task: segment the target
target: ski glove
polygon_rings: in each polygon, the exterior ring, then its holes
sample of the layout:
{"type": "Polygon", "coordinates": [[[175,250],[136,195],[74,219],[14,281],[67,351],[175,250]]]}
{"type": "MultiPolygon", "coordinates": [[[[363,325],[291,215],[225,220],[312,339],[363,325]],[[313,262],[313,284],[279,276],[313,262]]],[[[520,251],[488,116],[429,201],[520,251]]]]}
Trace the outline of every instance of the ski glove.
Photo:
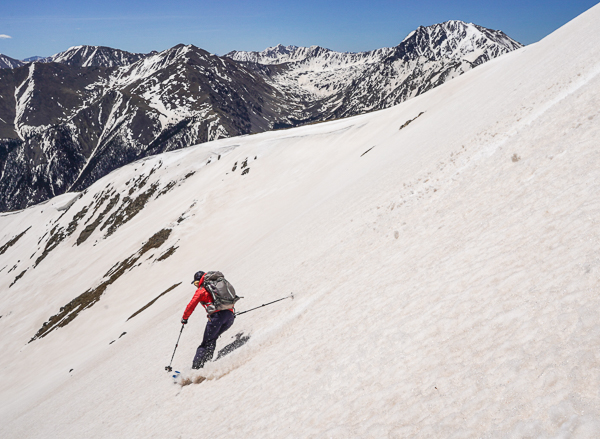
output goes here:
{"type": "Polygon", "coordinates": [[[182,317],[181,323],[185,325],[186,324],[188,323],[188,319],[183,319],[182,317]]]}

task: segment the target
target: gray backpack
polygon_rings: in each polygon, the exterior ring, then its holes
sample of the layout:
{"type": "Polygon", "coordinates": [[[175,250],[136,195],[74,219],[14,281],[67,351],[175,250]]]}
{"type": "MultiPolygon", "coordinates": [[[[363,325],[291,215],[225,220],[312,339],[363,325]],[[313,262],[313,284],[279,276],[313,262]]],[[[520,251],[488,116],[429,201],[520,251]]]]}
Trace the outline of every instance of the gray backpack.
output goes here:
{"type": "Polygon", "coordinates": [[[217,271],[210,271],[205,274],[202,286],[211,294],[213,301],[206,309],[209,315],[220,310],[232,309],[237,301],[242,297],[237,297],[234,287],[226,280],[221,272],[217,271]]]}

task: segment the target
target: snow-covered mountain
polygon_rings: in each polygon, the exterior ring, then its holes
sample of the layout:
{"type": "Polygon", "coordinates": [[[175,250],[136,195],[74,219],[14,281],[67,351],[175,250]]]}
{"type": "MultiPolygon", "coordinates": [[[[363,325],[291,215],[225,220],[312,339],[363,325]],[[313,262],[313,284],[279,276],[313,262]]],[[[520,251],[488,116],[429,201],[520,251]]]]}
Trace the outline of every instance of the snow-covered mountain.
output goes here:
{"type": "MultiPolygon", "coordinates": [[[[307,57],[306,52],[312,48],[299,47],[292,45],[284,46],[281,44],[276,45],[278,46],[270,47],[261,52],[255,51],[232,51],[224,55],[237,61],[248,62],[252,62],[262,64],[279,64],[287,62],[292,62],[305,59],[307,57]]],[[[319,46],[311,46],[316,48],[319,46]]]]}
{"type": "Polygon", "coordinates": [[[72,47],[65,51],[46,58],[36,60],[43,63],[55,62],[68,65],[83,67],[111,67],[122,66],[132,64],[144,58],[158,52],[151,52],[150,54],[132,53],[121,50],[103,46],[93,46],[84,45],[72,47]]]}
{"type": "Polygon", "coordinates": [[[422,26],[409,34],[398,46],[359,53],[345,53],[332,51],[318,46],[302,47],[277,45],[262,52],[230,52],[226,56],[238,61],[277,67],[268,69],[270,79],[289,93],[297,94],[321,107],[315,113],[329,112],[329,118],[359,114],[376,109],[386,108],[415,96],[483,63],[523,46],[502,32],[455,20],[426,27],[422,26]]]}
{"type": "Polygon", "coordinates": [[[380,61],[393,48],[384,48],[373,51],[360,53],[344,52],[337,52],[319,46],[301,47],[291,45],[285,46],[280,44],[276,46],[268,48],[261,52],[233,51],[224,55],[237,61],[271,65],[310,60],[315,60],[322,67],[324,63],[332,66],[332,67],[351,64],[374,62],[380,61]]]}
{"type": "Polygon", "coordinates": [[[26,64],[34,62],[43,63],[49,63],[54,62],[71,66],[86,67],[115,67],[128,65],[146,57],[158,53],[154,51],[148,54],[132,53],[117,49],[101,46],[93,46],[84,45],[72,47],[63,52],[58,53],[49,57],[45,57],[35,56],[27,58],[21,61],[0,54],[0,68],[7,68],[11,69],[20,67],[26,64]]]}
{"type": "Polygon", "coordinates": [[[27,63],[29,62],[33,62],[42,60],[46,57],[38,56],[34,56],[23,59],[22,61],[27,63]]]}
{"type": "Polygon", "coordinates": [[[257,59],[272,59],[265,64],[236,61],[247,56],[239,53],[218,57],[194,46],[179,45],[160,53],[134,54],[104,47],[78,46],[39,62],[18,69],[0,70],[0,95],[5,96],[0,107],[0,210],[5,211],[23,208],[70,190],[81,190],[116,168],[146,156],[220,138],[249,134],[345,117],[391,106],[431,89],[487,60],[521,46],[502,33],[459,22],[448,22],[415,31],[397,47],[362,53],[340,53],[318,47],[305,48],[281,47],[263,52],[257,59]]]}
{"type": "MultiPolygon", "coordinates": [[[[450,58],[459,61],[466,58],[475,63],[479,64],[507,52],[523,46],[509,37],[501,31],[489,29],[478,25],[457,20],[451,20],[430,26],[421,26],[406,37],[402,42],[410,42],[414,49],[414,56],[424,56],[430,59],[450,58]],[[489,55],[477,62],[480,55],[489,55]]],[[[261,52],[235,51],[230,52],[224,55],[238,61],[270,65],[303,61],[309,59],[318,59],[321,64],[327,63],[333,68],[350,64],[381,62],[396,48],[383,48],[372,51],[356,53],[348,52],[336,52],[319,46],[301,47],[290,45],[286,46],[280,45],[268,48],[261,52]]]]}
{"type": "Polygon", "coordinates": [[[600,6],[595,7],[539,42],[485,64],[422,95],[389,109],[331,122],[214,141],[145,158],[119,168],[82,191],[67,193],[22,211],[0,214],[0,436],[12,438],[201,437],[295,438],[432,437],[599,437],[600,301],[599,292],[600,138],[600,6]],[[241,296],[238,312],[296,293],[288,299],[240,316],[218,342],[217,350],[246,343],[195,373],[189,369],[207,319],[198,308],[184,329],[180,318],[193,293],[192,274],[199,270],[222,270],[241,296]],[[174,352],[173,367],[194,384],[175,383],[165,370],[174,352]]]}
{"type": "Polygon", "coordinates": [[[11,69],[19,67],[25,64],[25,63],[19,60],[14,59],[2,54],[0,54],[0,69],[11,69]]]}
{"type": "Polygon", "coordinates": [[[18,209],[44,200],[69,190],[80,190],[115,169],[142,157],[222,137],[264,131],[279,123],[289,124],[294,104],[288,104],[285,97],[260,77],[226,58],[220,58],[193,46],[180,46],[149,56],[133,64],[116,68],[88,68],[55,63],[34,63],[25,68],[0,71],[0,95],[7,96],[0,117],[0,140],[2,172],[0,179],[0,209],[5,210],[18,209]]]}
{"type": "Polygon", "coordinates": [[[337,92],[347,92],[351,87],[354,79],[364,73],[371,66],[383,62],[388,55],[393,52],[394,48],[384,48],[368,52],[357,53],[337,52],[319,46],[303,47],[289,46],[285,47],[280,45],[275,47],[269,48],[262,52],[231,52],[225,56],[244,63],[262,73],[278,87],[283,89],[292,96],[299,96],[313,104],[337,92]]]}
{"type": "Polygon", "coordinates": [[[425,57],[431,60],[438,60],[446,58],[461,61],[465,60],[475,65],[488,61],[510,51],[522,47],[522,45],[509,37],[501,31],[493,30],[471,23],[467,23],[457,20],[451,20],[446,22],[426,27],[422,26],[409,34],[402,42],[411,49],[404,49],[412,58],[425,57]]]}

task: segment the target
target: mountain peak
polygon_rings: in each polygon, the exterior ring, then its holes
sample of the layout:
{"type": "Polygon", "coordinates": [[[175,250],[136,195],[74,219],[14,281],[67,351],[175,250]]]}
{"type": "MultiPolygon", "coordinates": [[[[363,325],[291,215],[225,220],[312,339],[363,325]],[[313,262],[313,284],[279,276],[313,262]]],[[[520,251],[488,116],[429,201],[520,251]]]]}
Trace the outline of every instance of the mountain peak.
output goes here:
{"type": "Polygon", "coordinates": [[[451,20],[428,26],[420,26],[406,36],[398,47],[405,49],[414,56],[424,56],[430,59],[448,58],[458,60],[465,59],[477,65],[501,54],[520,48],[521,44],[509,37],[501,31],[489,29],[475,24],[457,20],[451,20]]]}
{"type": "Polygon", "coordinates": [[[0,69],[9,68],[9,69],[19,67],[25,64],[23,61],[17,60],[2,54],[0,54],[0,69]]]}
{"type": "Polygon", "coordinates": [[[97,66],[108,67],[114,67],[128,65],[133,63],[149,55],[148,54],[132,53],[118,49],[102,46],[78,45],[70,48],[64,51],[39,61],[44,62],[55,62],[63,64],[85,67],[97,66]]]}

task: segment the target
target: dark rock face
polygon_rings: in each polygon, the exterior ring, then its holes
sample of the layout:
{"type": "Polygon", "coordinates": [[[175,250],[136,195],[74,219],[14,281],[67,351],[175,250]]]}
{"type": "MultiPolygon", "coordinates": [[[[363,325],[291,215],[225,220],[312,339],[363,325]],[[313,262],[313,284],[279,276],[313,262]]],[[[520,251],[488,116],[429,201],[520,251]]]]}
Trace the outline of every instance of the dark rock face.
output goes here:
{"type": "Polygon", "coordinates": [[[305,48],[279,46],[261,53],[235,52],[220,58],[194,46],[179,45],[160,53],[134,54],[104,47],[78,46],[44,60],[13,68],[0,69],[0,212],[21,209],[69,191],[80,191],[115,169],[144,157],[220,138],[261,132],[354,115],[391,106],[422,93],[488,60],[521,46],[500,32],[460,22],[448,22],[414,31],[397,47],[362,53],[340,53],[317,47],[305,48]]]}

